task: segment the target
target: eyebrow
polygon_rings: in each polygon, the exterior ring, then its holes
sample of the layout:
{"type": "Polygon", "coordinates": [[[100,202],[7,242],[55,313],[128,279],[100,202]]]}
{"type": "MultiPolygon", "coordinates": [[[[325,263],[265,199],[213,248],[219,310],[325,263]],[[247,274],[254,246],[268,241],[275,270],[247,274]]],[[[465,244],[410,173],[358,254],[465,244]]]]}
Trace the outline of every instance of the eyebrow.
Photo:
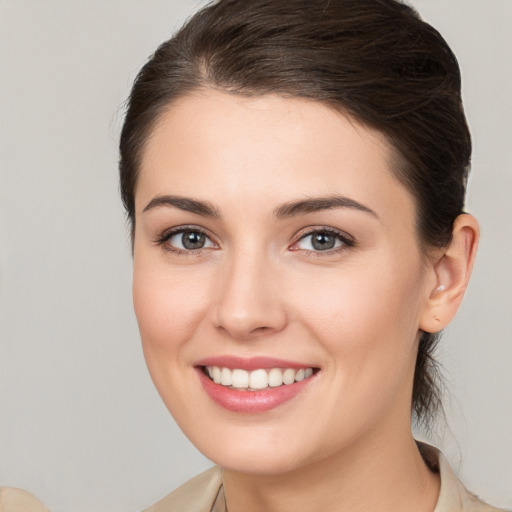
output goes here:
{"type": "Polygon", "coordinates": [[[274,211],[274,217],[278,220],[282,220],[286,218],[312,213],[319,211],[340,208],[352,208],[370,214],[375,217],[379,218],[378,214],[374,211],[366,206],[350,198],[344,196],[334,195],[330,196],[317,198],[311,198],[285,203],[274,211]]]}
{"type": "MultiPolygon", "coordinates": [[[[379,218],[378,214],[374,211],[366,206],[350,198],[343,196],[335,195],[326,197],[314,198],[309,198],[286,203],[274,210],[274,218],[281,220],[288,218],[320,211],[341,208],[352,208],[370,214],[375,217],[379,218]]],[[[219,211],[213,204],[209,202],[186,197],[170,195],[164,195],[153,198],[142,211],[146,212],[157,207],[168,206],[199,215],[205,217],[209,217],[217,219],[221,219],[221,215],[219,211]]]]}
{"type": "Polygon", "coordinates": [[[147,204],[142,212],[146,212],[157,207],[164,206],[168,206],[176,208],[202,216],[220,219],[221,216],[217,208],[208,202],[185,197],[169,195],[165,195],[161,196],[158,196],[154,198],[147,204]]]}

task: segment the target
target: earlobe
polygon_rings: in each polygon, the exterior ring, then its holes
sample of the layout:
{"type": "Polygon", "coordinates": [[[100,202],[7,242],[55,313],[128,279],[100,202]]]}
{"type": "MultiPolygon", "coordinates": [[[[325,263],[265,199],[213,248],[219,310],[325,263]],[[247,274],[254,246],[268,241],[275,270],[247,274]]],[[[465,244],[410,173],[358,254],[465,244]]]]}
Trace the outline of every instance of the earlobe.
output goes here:
{"type": "Polygon", "coordinates": [[[438,332],[445,328],[454,317],[460,305],[470,277],[476,255],[479,237],[479,228],[478,223],[474,217],[468,214],[460,214],[455,221],[453,228],[452,239],[449,244],[441,253],[433,264],[433,278],[434,285],[427,291],[429,295],[420,320],[420,329],[426,332],[438,332]]]}

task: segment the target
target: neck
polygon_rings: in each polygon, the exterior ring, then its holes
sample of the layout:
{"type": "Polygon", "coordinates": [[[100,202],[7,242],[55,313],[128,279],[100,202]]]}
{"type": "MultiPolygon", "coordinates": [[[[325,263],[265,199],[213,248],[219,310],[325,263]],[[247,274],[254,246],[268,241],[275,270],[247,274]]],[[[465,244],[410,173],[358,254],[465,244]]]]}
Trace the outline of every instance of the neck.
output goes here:
{"type": "Polygon", "coordinates": [[[428,469],[419,452],[408,425],[408,434],[394,432],[393,438],[377,436],[370,440],[366,438],[331,456],[283,474],[275,475],[249,475],[223,469],[223,482],[228,512],[254,512],[264,510],[268,512],[282,512],[292,510],[296,512],[319,510],[326,512],[345,510],[355,512],[373,510],[398,512],[402,511],[433,512],[438,497],[440,484],[439,476],[428,469]]]}

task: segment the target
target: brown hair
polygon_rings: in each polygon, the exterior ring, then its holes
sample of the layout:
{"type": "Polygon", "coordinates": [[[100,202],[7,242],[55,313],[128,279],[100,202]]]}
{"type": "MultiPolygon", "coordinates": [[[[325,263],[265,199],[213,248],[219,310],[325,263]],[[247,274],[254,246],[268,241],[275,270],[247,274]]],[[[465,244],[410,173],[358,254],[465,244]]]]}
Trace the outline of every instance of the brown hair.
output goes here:
{"type": "MultiPolygon", "coordinates": [[[[393,172],[414,196],[417,204],[417,229],[423,248],[444,246],[450,241],[454,219],[462,212],[471,151],[471,141],[462,106],[460,91],[460,73],[456,58],[440,34],[421,19],[412,8],[394,0],[221,0],[207,6],[192,17],[177,34],[161,45],[139,73],[132,89],[120,141],[120,177],[122,198],[134,231],[135,227],[134,194],[144,145],[153,128],[171,102],[200,88],[215,88],[235,94],[252,96],[270,93],[312,99],[345,113],[385,134],[396,151],[393,172]]],[[[412,409],[416,419],[429,424],[440,404],[440,393],[435,361],[432,355],[438,340],[438,334],[421,332],[413,386],[412,409]]]]}

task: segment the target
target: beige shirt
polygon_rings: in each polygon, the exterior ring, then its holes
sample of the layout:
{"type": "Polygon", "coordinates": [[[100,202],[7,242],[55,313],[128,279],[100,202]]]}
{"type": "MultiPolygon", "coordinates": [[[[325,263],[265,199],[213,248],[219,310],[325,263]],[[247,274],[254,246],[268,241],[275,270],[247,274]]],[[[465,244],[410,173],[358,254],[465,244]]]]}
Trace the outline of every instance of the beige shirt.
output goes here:
{"type": "MultiPolygon", "coordinates": [[[[158,502],[143,512],[226,512],[226,508],[222,484],[222,475],[220,467],[214,467],[192,479],[158,502]]],[[[456,477],[444,456],[436,449],[426,445],[422,445],[421,450],[424,457],[428,459],[429,464],[439,471],[441,482],[440,494],[434,512],[505,512],[500,509],[489,506],[470,493],[456,477]]],[[[25,491],[18,489],[4,487],[0,489],[0,512],[50,512],[37,500],[25,491]]]]}

